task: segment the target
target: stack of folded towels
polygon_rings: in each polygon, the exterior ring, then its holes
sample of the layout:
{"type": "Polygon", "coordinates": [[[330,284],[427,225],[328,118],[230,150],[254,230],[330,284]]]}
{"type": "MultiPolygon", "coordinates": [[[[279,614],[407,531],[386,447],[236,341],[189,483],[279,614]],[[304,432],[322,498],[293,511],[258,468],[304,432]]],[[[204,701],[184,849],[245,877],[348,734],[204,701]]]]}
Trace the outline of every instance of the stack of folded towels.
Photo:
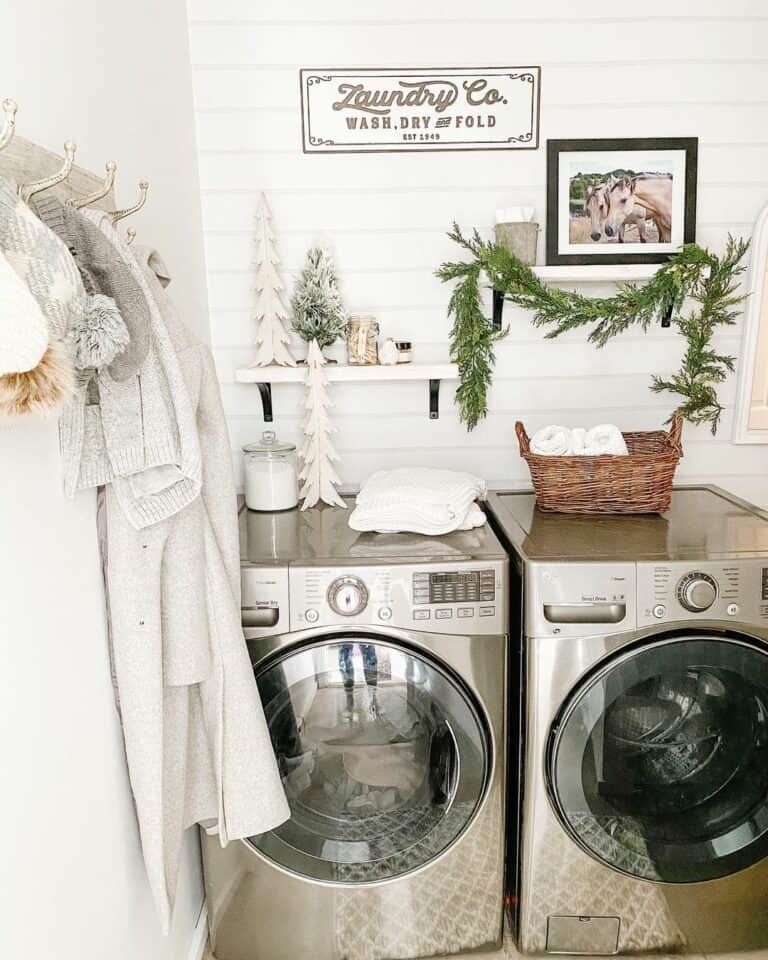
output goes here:
{"type": "Polygon", "coordinates": [[[531,452],[538,455],[551,456],[566,456],[575,455],[594,456],[607,454],[621,456],[628,456],[628,450],[621,431],[614,424],[601,424],[590,429],[576,428],[571,429],[556,425],[547,426],[536,432],[530,442],[531,452]]]}
{"type": "Polygon", "coordinates": [[[351,529],[362,532],[374,531],[384,533],[412,532],[428,535],[442,535],[458,530],[467,530],[484,525],[486,518],[476,501],[485,498],[488,488],[484,481],[467,473],[425,468],[402,468],[386,471],[377,471],[366,481],[357,497],[356,506],[349,519],[351,529]]]}

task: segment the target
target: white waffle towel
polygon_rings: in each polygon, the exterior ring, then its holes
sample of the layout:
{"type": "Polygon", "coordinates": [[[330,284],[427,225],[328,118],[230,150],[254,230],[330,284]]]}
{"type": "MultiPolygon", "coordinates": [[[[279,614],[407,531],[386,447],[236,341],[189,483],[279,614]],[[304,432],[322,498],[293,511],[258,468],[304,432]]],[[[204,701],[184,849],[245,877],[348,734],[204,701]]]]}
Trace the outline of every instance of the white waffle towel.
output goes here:
{"type": "Polygon", "coordinates": [[[358,495],[355,509],[349,517],[350,528],[360,532],[376,531],[384,533],[411,532],[429,535],[439,535],[480,526],[486,522],[485,515],[475,501],[486,497],[487,487],[485,481],[466,473],[426,468],[401,468],[393,470],[376,472],[366,481],[358,495]]]}

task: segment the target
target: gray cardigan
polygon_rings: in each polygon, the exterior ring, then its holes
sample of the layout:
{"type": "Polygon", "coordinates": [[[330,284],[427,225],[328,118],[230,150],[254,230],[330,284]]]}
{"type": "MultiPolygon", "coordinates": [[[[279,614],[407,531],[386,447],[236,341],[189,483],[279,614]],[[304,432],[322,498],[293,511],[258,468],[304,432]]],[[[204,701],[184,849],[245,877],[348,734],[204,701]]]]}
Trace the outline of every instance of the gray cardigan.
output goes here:
{"type": "Polygon", "coordinates": [[[201,482],[199,447],[189,398],[179,364],[141,270],[102,212],[74,210],[54,197],[43,197],[34,204],[37,214],[66,244],[78,267],[87,294],[101,293],[113,299],[129,331],[129,347],[108,367],[100,368],[81,378],[75,399],[67,406],[59,424],[66,493],[71,496],[79,489],[111,483],[131,524],[140,529],[173,515],[197,497],[201,482]]]}

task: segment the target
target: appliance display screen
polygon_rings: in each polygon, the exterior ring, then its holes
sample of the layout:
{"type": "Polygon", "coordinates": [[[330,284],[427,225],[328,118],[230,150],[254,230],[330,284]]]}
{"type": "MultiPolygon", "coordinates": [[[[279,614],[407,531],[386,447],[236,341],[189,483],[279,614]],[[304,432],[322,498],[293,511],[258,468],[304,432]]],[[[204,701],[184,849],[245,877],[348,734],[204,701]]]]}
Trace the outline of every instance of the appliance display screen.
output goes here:
{"type": "Polygon", "coordinates": [[[456,603],[493,601],[495,597],[495,572],[491,569],[487,570],[443,572],[439,573],[414,573],[413,579],[414,602],[419,604],[456,603]]]}

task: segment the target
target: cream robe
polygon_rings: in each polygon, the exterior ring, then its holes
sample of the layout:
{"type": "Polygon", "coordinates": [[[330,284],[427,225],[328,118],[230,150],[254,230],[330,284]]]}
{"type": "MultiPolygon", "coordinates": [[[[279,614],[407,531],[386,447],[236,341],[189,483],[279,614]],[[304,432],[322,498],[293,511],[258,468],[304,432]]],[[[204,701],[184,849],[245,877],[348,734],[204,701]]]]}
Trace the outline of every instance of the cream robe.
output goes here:
{"type": "Polygon", "coordinates": [[[174,345],[196,416],[201,449],[203,479],[201,496],[173,517],[138,531],[128,522],[111,487],[105,489],[105,515],[107,531],[106,561],[114,674],[118,692],[129,769],[147,872],[164,928],[168,928],[174,901],[183,831],[199,821],[209,832],[218,832],[222,846],[232,840],[266,832],[290,816],[240,623],[240,576],[236,500],[228,433],[213,361],[208,348],[194,340],[178,318],[158,276],[166,280],[162,263],[151,250],[129,250],[150,284],[151,296],[174,345]]]}

